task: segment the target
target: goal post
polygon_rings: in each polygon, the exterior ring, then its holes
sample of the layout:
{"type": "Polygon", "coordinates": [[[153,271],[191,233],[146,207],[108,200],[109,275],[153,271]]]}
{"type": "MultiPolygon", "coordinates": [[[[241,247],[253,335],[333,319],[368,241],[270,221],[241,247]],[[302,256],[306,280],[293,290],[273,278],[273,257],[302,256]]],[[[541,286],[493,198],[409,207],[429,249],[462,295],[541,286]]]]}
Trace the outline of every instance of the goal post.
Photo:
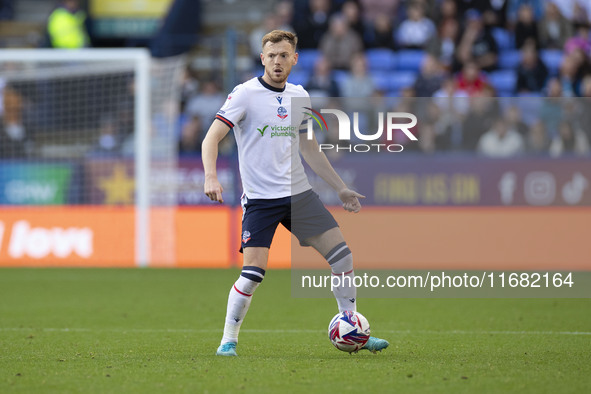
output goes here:
{"type": "MultiPolygon", "coordinates": [[[[171,212],[153,215],[154,200],[162,208],[174,209],[176,201],[153,195],[160,192],[151,185],[151,168],[168,169],[176,168],[177,159],[175,126],[178,114],[180,75],[184,61],[182,57],[153,59],[147,49],[92,49],[70,50],[44,49],[13,49],[0,51],[0,86],[3,91],[2,121],[5,144],[0,153],[0,163],[38,163],[75,162],[89,173],[96,168],[118,168],[119,162],[125,171],[132,173],[132,179],[122,186],[131,185],[126,198],[109,201],[96,196],[87,173],[79,180],[82,184],[65,193],[79,195],[70,201],[34,202],[21,198],[0,200],[0,205],[126,205],[133,208],[134,234],[128,236],[134,239],[133,258],[135,266],[147,266],[154,262],[154,254],[158,256],[160,266],[174,263],[174,239],[163,246],[164,241],[152,242],[155,227],[161,233],[166,229],[174,232],[174,218],[171,212]],[[12,105],[7,97],[12,91],[17,105],[12,105]],[[154,216],[159,222],[155,225],[150,221],[154,216]],[[115,146],[111,152],[108,146],[115,146]]],[[[174,195],[174,190],[167,190],[168,196],[174,195]]],[[[0,165],[0,181],[4,167],[0,165]]],[[[168,185],[174,189],[174,181],[168,185]]]]}

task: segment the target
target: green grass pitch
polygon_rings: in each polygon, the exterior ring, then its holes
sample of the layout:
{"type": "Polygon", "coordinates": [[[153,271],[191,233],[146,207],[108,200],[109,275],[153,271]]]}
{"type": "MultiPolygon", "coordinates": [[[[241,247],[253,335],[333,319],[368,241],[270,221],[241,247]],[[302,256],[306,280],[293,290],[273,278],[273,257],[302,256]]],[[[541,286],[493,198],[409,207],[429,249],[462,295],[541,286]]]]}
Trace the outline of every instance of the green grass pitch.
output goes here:
{"type": "Polygon", "coordinates": [[[376,355],[365,352],[351,355],[335,350],[328,340],[326,330],[329,320],[336,312],[336,302],[331,299],[291,299],[289,271],[270,271],[256,293],[249,313],[242,328],[237,358],[221,358],[214,355],[221,336],[227,294],[239,270],[73,269],[2,269],[0,273],[0,393],[179,393],[327,393],[332,392],[381,393],[491,393],[504,392],[527,393],[587,393],[591,384],[591,299],[360,299],[358,308],[370,321],[373,334],[388,339],[392,346],[376,355]]]}

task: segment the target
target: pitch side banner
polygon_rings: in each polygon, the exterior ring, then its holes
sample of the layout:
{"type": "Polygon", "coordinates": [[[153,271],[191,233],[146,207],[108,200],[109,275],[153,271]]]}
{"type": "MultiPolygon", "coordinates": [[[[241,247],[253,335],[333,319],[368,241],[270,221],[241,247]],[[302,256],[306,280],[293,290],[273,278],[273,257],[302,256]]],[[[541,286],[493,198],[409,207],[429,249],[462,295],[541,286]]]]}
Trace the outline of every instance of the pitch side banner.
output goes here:
{"type": "MultiPolygon", "coordinates": [[[[591,160],[586,158],[541,158],[491,159],[476,157],[426,157],[413,153],[393,158],[383,155],[353,157],[349,156],[332,158],[332,164],[345,182],[366,196],[363,205],[392,206],[591,206],[591,160]]],[[[334,191],[319,177],[308,171],[309,177],[315,190],[327,205],[341,205],[334,191]]]]}
{"type": "Polygon", "coordinates": [[[73,163],[26,163],[0,162],[0,205],[56,205],[73,204],[79,202],[79,188],[80,180],[78,176],[77,165],[73,163]]]}
{"type": "MultiPolygon", "coordinates": [[[[203,193],[204,173],[200,157],[194,159],[180,159],[175,167],[167,164],[152,163],[150,179],[152,204],[157,205],[190,205],[213,204],[203,193]]],[[[87,189],[89,193],[86,204],[128,205],[134,203],[135,184],[134,175],[134,165],[131,160],[103,159],[88,159],[85,164],[85,174],[87,189]]],[[[220,159],[217,164],[218,172],[218,177],[224,188],[224,196],[227,203],[231,205],[237,204],[240,192],[237,188],[237,174],[234,161],[220,159]]]]}

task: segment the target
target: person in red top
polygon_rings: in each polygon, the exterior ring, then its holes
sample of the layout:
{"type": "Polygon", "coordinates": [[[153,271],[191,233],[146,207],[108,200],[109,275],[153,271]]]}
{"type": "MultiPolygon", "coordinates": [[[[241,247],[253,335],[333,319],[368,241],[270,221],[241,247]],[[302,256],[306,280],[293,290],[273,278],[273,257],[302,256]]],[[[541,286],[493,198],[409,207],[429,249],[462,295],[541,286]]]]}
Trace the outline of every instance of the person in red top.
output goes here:
{"type": "Polygon", "coordinates": [[[483,91],[488,84],[485,76],[475,62],[467,62],[462,69],[458,74],[456,78],[457,88],[466,92],[469,96],[473,96],[477,95],[483,91]]]}

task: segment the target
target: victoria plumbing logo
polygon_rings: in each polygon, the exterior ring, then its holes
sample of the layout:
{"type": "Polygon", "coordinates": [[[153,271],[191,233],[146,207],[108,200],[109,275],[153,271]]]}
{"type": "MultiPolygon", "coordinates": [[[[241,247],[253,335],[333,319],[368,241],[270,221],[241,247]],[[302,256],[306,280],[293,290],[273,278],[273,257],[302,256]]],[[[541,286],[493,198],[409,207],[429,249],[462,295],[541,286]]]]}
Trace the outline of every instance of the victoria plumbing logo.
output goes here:
{"type": "Polygon", "coordinates": [[[334,109],[320,109],[320,112],[308,107],[303,107],[310,112],[303,113],[310,116],[307,123],[307,136],[308,140],[312,140],[314,135],[314,122],[319,126],[321,131],[329,129],[323,114],[330,114],[336,116],[338,124],[338,130],[339,142],[344,141],[350,143],[345,145],[337,144],[319,144],[319,151],[343,151],[364,153],[371,151],[385,151],[393,153],[403,152],[404,147],[400,144],[392,143],[393,139],[393,135],[395,131],[402,132],[410,141],[418,141],[417,137],[412,134],[409,129],[413,128],[417,123],[417,119],[414,114],[403,112],[378,112],[378,129],[375,133],[371,134],[362,133],[359,129],[359,112],[353,112],[353,123],[345,112],[334,109]],[[358,140],[367,141],[367,143],[363,143],[351,144],[351,129],[358,140]],[[386,139],[387,143],[380,143],[377,141],[383,141],[384,127],[385,126],[386,139]],[[407,120],[403,123],[400,123],[401,120],[407,120]],[[351,128],[351,122],[354,126],[351,128]]]}

